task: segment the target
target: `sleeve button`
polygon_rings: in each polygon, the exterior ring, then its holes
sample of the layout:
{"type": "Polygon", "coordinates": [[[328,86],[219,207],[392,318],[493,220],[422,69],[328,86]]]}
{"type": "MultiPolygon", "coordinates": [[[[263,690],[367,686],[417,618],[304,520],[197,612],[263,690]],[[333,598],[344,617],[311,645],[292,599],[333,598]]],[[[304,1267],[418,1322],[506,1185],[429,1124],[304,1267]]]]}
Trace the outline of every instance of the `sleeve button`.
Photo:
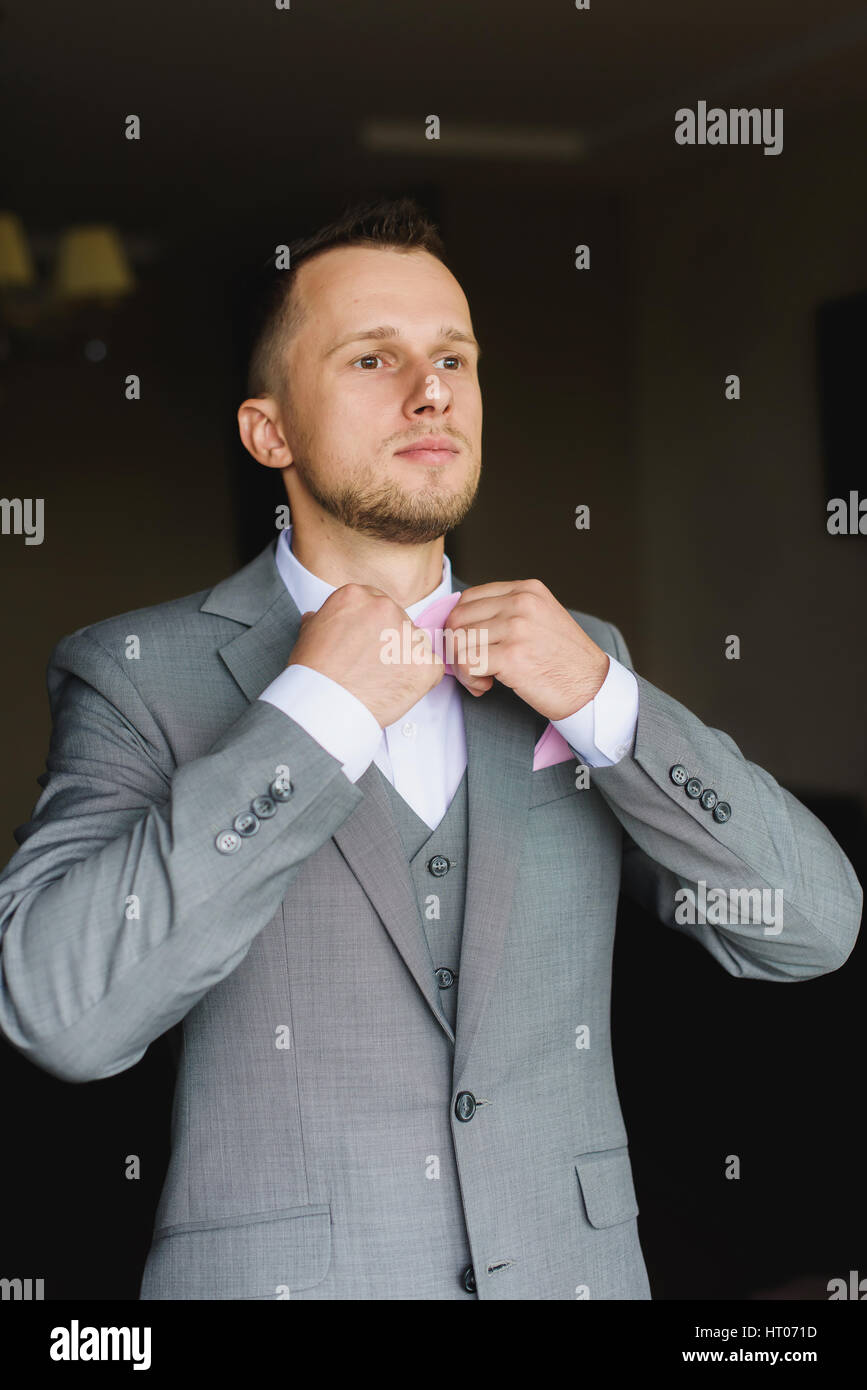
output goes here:
{"type": "Polygon", "coordinates": [[[251,812],[244,812],[237,815],[233,823],[234,829],[241,837],[248,837],[256,833],[259,828],[259,820],[256,815],[251,812]]]}
{"type": "Polygon", "coordinates": [[[287,778],[283,777],[279,777],[274,779],[270,785],[269,791],[270,795],[275,801],[282,802],[288,801],[292,795],[294,790],[292,782],[287,778]]]}

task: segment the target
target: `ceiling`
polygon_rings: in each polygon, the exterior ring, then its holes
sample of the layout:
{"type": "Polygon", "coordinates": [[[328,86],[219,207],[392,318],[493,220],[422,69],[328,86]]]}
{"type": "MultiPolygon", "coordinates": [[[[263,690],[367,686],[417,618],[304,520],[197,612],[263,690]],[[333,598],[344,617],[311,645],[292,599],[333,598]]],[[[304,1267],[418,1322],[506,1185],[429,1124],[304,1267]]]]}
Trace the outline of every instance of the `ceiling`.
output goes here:
{"type": "Polygon", "coordinates": [[[192,0],[151,0],[135,7],[99,0],[82,5],[7,3],[0,16],[0,116],[8,138],[0,162],[4,198],[36,232],[76,219],[114,218],[140,228],[242,219],[253,208],[281,203],[299,186],[398,186],[442,178],[538,181],[571,166],[572,180],[619,190],[695,156],[673,142],[673,111],[704,98],[711,104],[784,107],[788,145],[844,110],[863,131],[867,105],[867,7],[860,1],[734,0],[724,5],[635,0],[592,0],[589,11],[577,11],[571,0],[536,0],[531,4],[439,0],[435,6],[403,0],[291,0],[291,9],[278,11],[271,0],[244,0],[230,5],[192,0]],[[581,148],[581,155],[550,159],[544,152],[477,160],[464,154],[456,137],[466,123],[484,132],[551,132],[581,148]],[[396,119],[418,131],[417,148],[397,153],[363,147],[365,124],[396,119]],[[142,140],[124,139],[124,118],[132,112],[141,118],[142,140]],[[424,140],[424,118],[434,112],[442,122],[439,142],[424,140]]]}

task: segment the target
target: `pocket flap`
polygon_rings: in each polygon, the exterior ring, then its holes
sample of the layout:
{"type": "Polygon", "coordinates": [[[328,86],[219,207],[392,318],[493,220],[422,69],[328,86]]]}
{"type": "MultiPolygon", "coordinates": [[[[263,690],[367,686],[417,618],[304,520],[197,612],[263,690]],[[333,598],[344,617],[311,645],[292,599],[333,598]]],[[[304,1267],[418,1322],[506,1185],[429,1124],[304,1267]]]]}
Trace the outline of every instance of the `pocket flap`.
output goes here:
{"type": "Polygon", "coordinates": [[[190,1222],[156,1231],[147,1263],[140,1297],[147,1299],[261,1299],[287,1297],[324,1280],[331,1262],[331,1213],[329,1205],[314,1205],[215,1221],[190,1222]]]}
{"type": "Polygon", "coordinates": [[[530,783],[530,808],[570,795],[578,795],[575,784],[575,769],[581,759],[574,754],[569,760],[532,772],[530,783]]]}
{"type": "Polygon", "coordinates": [[[632,1175],[628,1146],[615,1149],[583,1154],[573,1159],[588,1220],[595,1228],[602,1228],[637,1217],[639,1210],[632,1175]]]}

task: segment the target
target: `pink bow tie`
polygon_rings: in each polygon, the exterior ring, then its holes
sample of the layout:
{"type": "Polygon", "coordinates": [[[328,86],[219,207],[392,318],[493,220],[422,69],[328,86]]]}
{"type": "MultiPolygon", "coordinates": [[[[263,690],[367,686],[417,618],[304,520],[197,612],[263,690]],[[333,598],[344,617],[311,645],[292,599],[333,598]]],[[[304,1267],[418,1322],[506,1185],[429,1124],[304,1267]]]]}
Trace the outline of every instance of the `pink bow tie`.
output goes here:
{"type": "Polygon", "coordinates": [[[446,675],[454,675],[453,665],[445,660],[441,634],[445,620],[460,598],[461,590],[443,596],[426,607],[414,620],[416,626],[424,629],[428,634],[437,653],[444,659],[446,675]]]}
{"type": "MultiPolygon", "coordinates": [[[[454,676],[453,666],[444,657],[442,631],[445,620],[460,599],[461,590],[432,601],[414,620],[415,625],[427,631],[435,650],[443,657],[446,675],[454,676]]],[[[533,767],[535,771],[569,760],[579,760],[554,725],[549,723],[535,746],[533,767]]]]}

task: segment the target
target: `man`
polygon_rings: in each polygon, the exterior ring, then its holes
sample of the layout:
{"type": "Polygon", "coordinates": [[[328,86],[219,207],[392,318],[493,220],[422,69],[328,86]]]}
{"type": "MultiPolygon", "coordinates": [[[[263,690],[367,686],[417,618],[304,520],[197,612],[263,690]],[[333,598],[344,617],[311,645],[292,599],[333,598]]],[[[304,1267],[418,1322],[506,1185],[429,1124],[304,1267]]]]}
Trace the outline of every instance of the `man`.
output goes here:
{"type": "Polygon", "coordinates": [[[445,264],[438,234],[411,202],[353,210],[296,249],[253,352],[249,398],[238,409],[242,440],[259,464],[281,470],[293,522],[252,563],[211,590],[82,628],[56,645],[47,674],[54,726],[43,793],[0,880],[3,971],[0,1023],[8,1040],[39,1065],[70,1082],[108,1077],[136,1064],[154,1039],[171,1028],[177,1061],[171,1156],[141,1290],[142,1299],[649,1299],[609,1034],[610,970],[619,887],[704,945],[731,975],[794,982],[838,969],[858,934],[862,893],[850,865],[823,825],[728,739],[636,674],[616,626],[564,608],[539,581],[503,578],[469,589],[452,576],[443,538],[471,506],[480,474],[482,415],[477,345],[465,296],[445,264]],[[781,892],[784,914],[681,914],[684,892],[704,886],[729,903],[781,892]]]}

